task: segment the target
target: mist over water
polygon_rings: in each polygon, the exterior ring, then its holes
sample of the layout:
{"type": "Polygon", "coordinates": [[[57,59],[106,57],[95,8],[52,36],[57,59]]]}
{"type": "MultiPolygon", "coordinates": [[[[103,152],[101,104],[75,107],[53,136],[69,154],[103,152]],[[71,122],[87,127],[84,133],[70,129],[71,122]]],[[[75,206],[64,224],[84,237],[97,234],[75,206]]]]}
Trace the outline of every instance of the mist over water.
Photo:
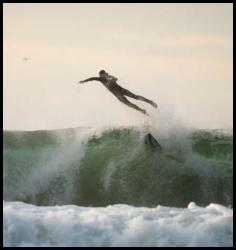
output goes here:
{"type": "Polygon", "coordinates": [[[3,189],[4,199],[4,246],[182,246],[232,246],[232,199],[233,195],[232,176],[232,133],[219,130],[184,130],[178,127],[166,130],[160,130],[146,123],[140,127],[123,127],[95,130],[91,128],[81,128],[47,131],[4,131],[4,185],[3,189]],[[163,148],[162,154],[144,143],[145,133],[150,132],[156,137],[163,148]]]}
{"type": "Polygon", "coordinates": [[[96,130],[87,128],[81,128],[49,131],[19,132],[4,131],[4,200],[19,200],[40,205],[73,204],[89,206],[106,206],[110,204],[122,203],[139,206],[154,206],[158,204],[185,207],[193,200],[199,204],[206,205],[213,201],[226,205],[232,205],[232,134],[228,134],[222,131],[213,131],[199,130],[191,131],[178,128],[160,131],[154,127],[146,124],[140,127],[122,127],[96,130]],[[150,132],[155,136],[163,148],[163,152],[158,152],[149,145],[144,144],[144,136],[150,132]]]}

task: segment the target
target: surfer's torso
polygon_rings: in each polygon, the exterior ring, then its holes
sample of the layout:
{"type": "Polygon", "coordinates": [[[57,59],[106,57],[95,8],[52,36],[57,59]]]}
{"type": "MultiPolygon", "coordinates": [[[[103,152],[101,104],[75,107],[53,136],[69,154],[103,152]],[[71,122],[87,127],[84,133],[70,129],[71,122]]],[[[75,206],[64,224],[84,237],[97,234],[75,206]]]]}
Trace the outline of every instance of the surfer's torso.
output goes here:
{"type": "Polygon", "coordinates": [[[106,76],[102,77],[101,76],[101,81],[105,87],[109,89],[110,90],[115,90],[121,88],[116,82],[117,80],[117,78],[111,75],[107,74],[106,76]]]}

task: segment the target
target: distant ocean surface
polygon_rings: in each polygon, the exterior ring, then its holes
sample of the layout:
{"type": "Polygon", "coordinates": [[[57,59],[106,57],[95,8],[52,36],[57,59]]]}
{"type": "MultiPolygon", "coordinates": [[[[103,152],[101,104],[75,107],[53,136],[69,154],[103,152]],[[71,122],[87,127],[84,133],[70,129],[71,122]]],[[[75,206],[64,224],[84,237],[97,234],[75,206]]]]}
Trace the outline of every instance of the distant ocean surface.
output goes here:
{"type": "Polygon", "coordinates": [[[161,134],[158,130],[152,129],[152,134],[161,144],[163,151],[159,152],[144,142],[144,137],[148,130],[141,127],[123,127],[98,130],[83,127],[71,129],[44,131],[3,131],[3,171],[4,181],[3,194],[4,198],[3,207],[4,228],[3,233],[4,246],[141,246],[167,246],[174,247],[197,246],[211,246],[228,247],[233,246],[233,133],[220,130],[206,130],[184,131],[177,133],[161,134]]]}

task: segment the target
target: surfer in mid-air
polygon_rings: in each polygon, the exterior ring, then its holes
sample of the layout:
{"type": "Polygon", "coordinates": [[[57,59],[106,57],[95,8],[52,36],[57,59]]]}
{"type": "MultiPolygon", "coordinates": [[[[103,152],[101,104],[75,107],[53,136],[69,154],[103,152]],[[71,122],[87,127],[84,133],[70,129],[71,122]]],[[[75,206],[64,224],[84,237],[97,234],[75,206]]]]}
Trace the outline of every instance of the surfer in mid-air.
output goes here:
{"type": "Polygon", "coordinates": [[[78,82],[80,83],[84,83],[90,81],[99,81],[110,91],[123,103],[129,106],[130,107],[135,109],[147,115],[148,115],[146,111],[146,110],[140,108],[136,105],[130,102],[125,96],[129,97],[146,102],[153,106],[153,107],[157,108],[157,104],[154,102],[145,98],[145,97],[138,95],[133,94],[133,93],[117,84],[116,81],[118,80],[117,78],[113,76],[108,74],[106,71],[102,70],[100,71],[99,72],[99,77],[92,77],[85,80],[78,82]]]}

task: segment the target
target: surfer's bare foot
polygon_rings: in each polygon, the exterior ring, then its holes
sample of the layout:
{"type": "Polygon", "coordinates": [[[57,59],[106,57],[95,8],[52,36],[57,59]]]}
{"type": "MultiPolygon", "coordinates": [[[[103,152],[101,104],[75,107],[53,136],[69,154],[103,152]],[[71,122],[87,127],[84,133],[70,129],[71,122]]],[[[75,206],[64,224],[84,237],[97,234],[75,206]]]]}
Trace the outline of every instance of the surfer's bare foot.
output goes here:
{"type": "Polygon", "coordinates": [[[141,110],[142,113],[148,116],[150,115],[145,111],[147,110],[142,109],[144,110],[141,110]]]}
{"type": "Polygon", "coordinates": [[[152,106],[155,108],[157,108],[157,104],[153,102],[152,101],[152,106]]]}

